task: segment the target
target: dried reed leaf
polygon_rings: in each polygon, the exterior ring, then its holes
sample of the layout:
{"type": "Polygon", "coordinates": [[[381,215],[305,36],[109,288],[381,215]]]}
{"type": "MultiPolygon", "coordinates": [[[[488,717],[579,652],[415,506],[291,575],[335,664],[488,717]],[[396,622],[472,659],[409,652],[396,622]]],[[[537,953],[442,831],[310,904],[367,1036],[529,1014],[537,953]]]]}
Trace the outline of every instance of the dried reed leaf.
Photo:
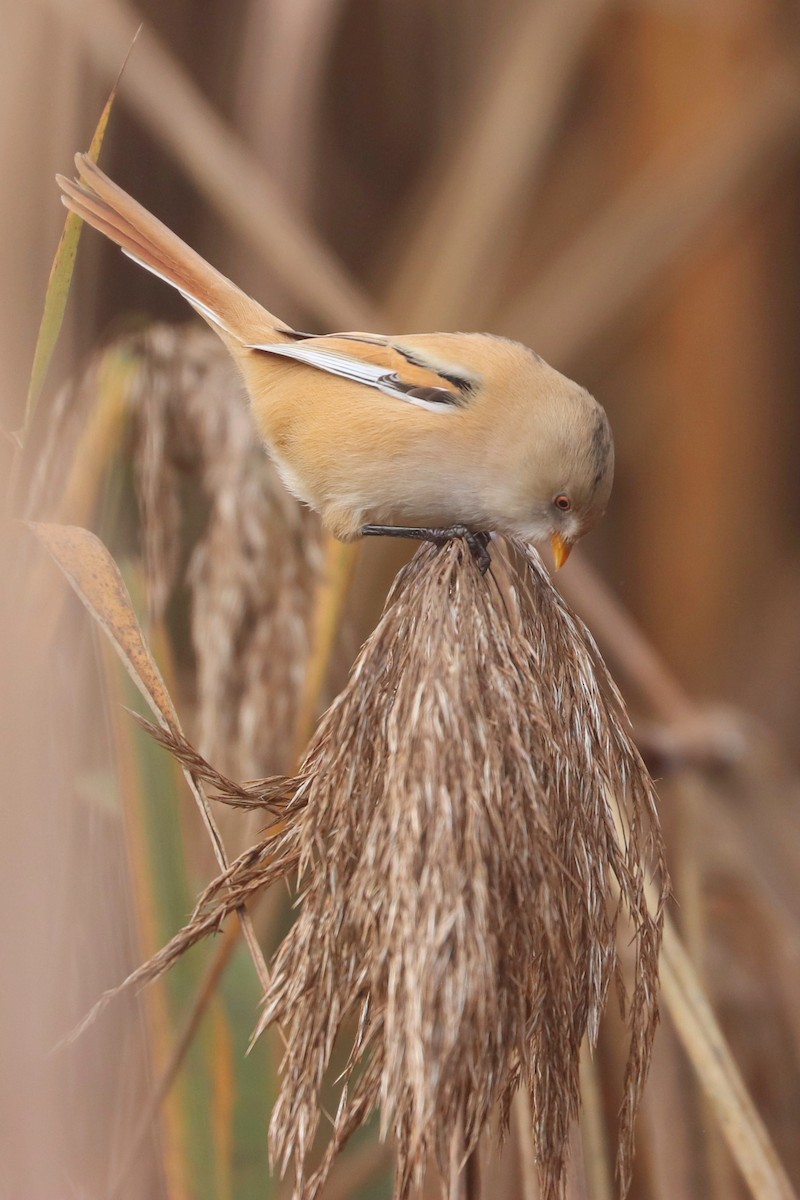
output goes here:
{"type": "MultiPolygon", "coordinates": [[[[41,321],[37,338],[25,410],[22,440],[23,444],[37,404],[62,325],[72,278],[83,221],[71,211],[67,216],[50,271],[41,321]]],[[[98,160],[121,78],[136,39],[135,34],[102,111],[87,153],[93,163],[98,160]]]]}
{"type": "Polygon", "coordinates": [[[29,522],[29,527],[60,568],[84,604],[107,634],[135,685],[156,714],[171,730],[180,731],[177,715],[165,684],[146,644],[131,604],[127,589],[119,571],[102,542],[90,531],[78,527],[29,522]]]}
{"type": "MultiPolygon", "coordinates": [[[[101,541],[89,531],[77,527],[29,523],[30,527],[62,571],[81,600],[107,635],[133,681],[162,724],[181,739],[182,733],[177,715],[165,684],[145,642],[121,574],[101,541]]],[[[184,766],[184,772],[222,873],[229,870],[227,854],[200,779],[190,768],[184,766]]],[[[244,936],[260,982],[266,988],[269,976],[248,915],[242,910],[240,917],[244,936]]]]}

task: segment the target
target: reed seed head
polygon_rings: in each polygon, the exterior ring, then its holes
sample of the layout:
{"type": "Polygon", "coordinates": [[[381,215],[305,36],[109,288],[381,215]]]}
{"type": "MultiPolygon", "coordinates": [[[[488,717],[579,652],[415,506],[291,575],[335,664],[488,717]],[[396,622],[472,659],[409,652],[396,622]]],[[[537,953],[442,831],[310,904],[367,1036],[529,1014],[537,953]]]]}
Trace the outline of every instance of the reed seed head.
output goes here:
{"type": "Polygon", "coordinates": [[[277,951],[257,1033],[277,1021],[287,1042],[281,1087],[270,1123],[271,1150],[278,1167],[294,1166],[294,1200],[314,1200],[345,1140],[380,1107],[382,1131],[397,1148],[396,1198],[403,1200],[433,1160],[448,1181],[454,1136],[469,1154],[495,1114],[502,1136],[517,1087],[529,1093],[543,1200],[562,1198],[569,1128],[579,1109],[579,1054],[584,1037],[594,1045],[612,979],[625,1003],[630,1042],[621,1114],[617,1168],[621,1195],[630,1183],[634,1124],[657,1024],[657,975],[663,904],[669,889],[652,783],[633,743],[621,700],[587,631],[556,592],[535,550],[521,543],[494,543],[492,571],[484,578],[462,541],[423,547],[397,579],[377,628],[362,648],[346,686],[322,719],[298,776],[240,785],[227,779],[173,732],[156,733],[178,758],[216,789],[219,799],[272,814],[266,834],[205,890],[187,927],[121,986],[148,982],[275,880],[297,876],[299,915],[277,951]],[[322,1111],[321,1092],[344,1045],[346,1063],[328,1145],[314,1170],[309,1165],[322,1111]]]}
{"type": "Polygon", "coordinates": [[[286,815],[294,824],[290,850],[300,869],[299,915],[277,954],[260,1027],[279,1021],[287,1042],[282,1085],[271,1121],[271,1148],[279,1165],[294,1165],[297,1197],[315,1197],[342,1142],[379,1105],[383,1130],[397,1142],[397,1197],[419,1183],[432,1156],[447,1177],[451,1137],[460,1126],[467,1152],[475,1146],[493,1111],[506,1117],[516,1087],[529,1090],[544,1200],[561,1196],[568,1132],[578,1108],[579,1052],[584,1035],[595,1042],[610,983],[619,974],[618,925],[634,940],[635,957],[628,1017],[631,1038],[618,1166],[623,1191],[631,1175],[632,1129],[657,1019],[656,989],[661,910],[649,911],[644,886],[650,871],[667,887],[652,785],[632,742],[622,704],[590,636],[556,592],[535,551],[517,543],[505,557],[495,548],[492,576],[482,578],[462,542],[423,548],[397,580],[376,630],[364,646],[345,689],[324,716],[303,768],[302,787],[286,815]],[[320,1117],[320,1088],[339,1038],[348,1038],[350,1051],[328,1151],[310,1179],[306,1166],[320,1117]]]}
{"type": "Polygon", "coordinates": [[[130,341],[139,362],[132,397],[136,419],[134,453],[150,596],[157,612],[162,610],[172,592],[186,534],[181,496],[187,488],[193,488],[207,517],[195,534],[186,573],[192,600],[192,633],[197,669],[198,744],[203,753],[223,769],[246,777],[286,768],[285,749],[290,743],[308,649],[312,602],[320,560],[319,520],[290,497],[263,450],[237,373],[220,341],[204,329],[155,326],[130,341]]]}
{"type": "MultiPolygon", "coordinates": [[[[195,669],[198,748],[222,770],[246,778],[286,769],[308,656],[313,600],[321,566],[319,518],[290,497],[262,446],[236,368],[218,338],[204,327],[156,325],[119,339],[94,356],[80,381],[60,394],[32,486],[27,515],[39,519],[55,510],[63,521],[58,498],[65,489],[64,474],[74,455],[83,475],[87,448],[80,443],[92,415],[114,406],[116,381],[123,377],[124,453],[132,462],[140,520],[140,536],[151,614],[160,619],[178,590],[187,584],[191,602],[191,630],[195,669]]],[[[104,471],[121,448],[110,443],[101,455],[104,471]]]]}

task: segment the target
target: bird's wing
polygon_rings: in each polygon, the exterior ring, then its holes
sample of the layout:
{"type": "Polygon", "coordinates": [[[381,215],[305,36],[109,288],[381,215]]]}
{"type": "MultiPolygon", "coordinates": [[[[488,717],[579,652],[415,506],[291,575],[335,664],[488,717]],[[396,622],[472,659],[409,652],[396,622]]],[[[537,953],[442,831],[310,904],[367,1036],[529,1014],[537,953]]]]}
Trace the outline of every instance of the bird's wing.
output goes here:
{"type": "Polygon", "coordinates": [[[252,344],[248,348],[289,359],[375,389],[386,395],[427,410],[440,412],[465,406],[476,385],[476,377],[454,368],[446,368],[426,350],[378,335],[349,333],[325,337],[295,334],[291,343],[252,344]]]}

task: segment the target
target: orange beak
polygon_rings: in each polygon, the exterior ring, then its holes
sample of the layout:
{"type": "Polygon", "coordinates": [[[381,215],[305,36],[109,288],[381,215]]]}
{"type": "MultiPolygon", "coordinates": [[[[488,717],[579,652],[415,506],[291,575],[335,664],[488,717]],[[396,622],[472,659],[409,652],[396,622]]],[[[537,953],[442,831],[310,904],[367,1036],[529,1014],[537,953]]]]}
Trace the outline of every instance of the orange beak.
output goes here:
{"type": "Polygon", "coordinates": [[[559,570],[566,562],[571,552],[573,543],[566,541],[559,533],[554,533],[551,538],[551,542],[556,570],[559,570]]]}

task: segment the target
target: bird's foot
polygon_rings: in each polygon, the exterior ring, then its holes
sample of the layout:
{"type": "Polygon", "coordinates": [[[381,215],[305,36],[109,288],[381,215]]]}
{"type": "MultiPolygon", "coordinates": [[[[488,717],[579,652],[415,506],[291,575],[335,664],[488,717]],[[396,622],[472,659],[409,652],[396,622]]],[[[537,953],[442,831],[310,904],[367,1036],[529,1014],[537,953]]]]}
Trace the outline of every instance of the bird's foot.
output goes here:
{"type": "Polygon", "coordinates": [[[460,523],[446,528],[410,527],[386,525],[366,525],[361,528],[361,536],[380,536],[397,537],[429,541],[437,545],[442,545],[455,538],[461,538],[465,540],[482,574],[486,573],[492,563],[488,548],[491,537],[491,532],[475,532],[460,523]]]}

